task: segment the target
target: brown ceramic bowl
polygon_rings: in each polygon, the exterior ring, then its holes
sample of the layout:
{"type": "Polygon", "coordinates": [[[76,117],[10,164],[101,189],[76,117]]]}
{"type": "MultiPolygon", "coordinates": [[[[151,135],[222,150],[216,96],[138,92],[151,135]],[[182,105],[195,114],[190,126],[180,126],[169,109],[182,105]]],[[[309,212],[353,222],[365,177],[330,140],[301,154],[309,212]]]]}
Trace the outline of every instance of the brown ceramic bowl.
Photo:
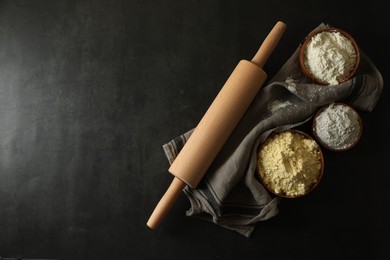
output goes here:
{"type": "Polygon", "coordinates": [[[339,149],[332,147],[331,147],[320,138],[317,133],[316,128],[316,120],[319,115],[327,108],[331,105],[331,104],[321,107],[316,113],[313,119],[312,126],[312,131],[313,135],[320,145],[327,149],[331,151],[337,152],[341,152],[352,149],[360,140],[362,135],[363,129],[363,125],[362,120],[359,114],[355,109],[348,105],[344,103],[340,102],[334,102],[336,103],[331,103],[337,105],[344,106],[350,109],[356,114],[359,126],[360,126],[360,130],[358,135],[355,141],[348,146],[344,148],[339,148],[339,149]]]}
{"type": "MultiPolygon", "coordinates": [[[[317,182],[313,183],[309,190],[306,193],[297,195],[290,195],[279,193],[277,193],[263,181],[262,177],[259,170],[259,165],[257,162],[256,173],[256,174],[261,184],[271,193],[279,197],[288,198],[297,198],[305,196],[312,192],[318,185],[322,178],[324,171],[324,157],[320,146],[316,141],[316,140],[306,133],[298,130],[293,130],[291,129],[284,132],[290,132],[294,133],[299,134],[310,140],[312,140],[317,143],[320,155],[321,170],[318,176],[317,182]]],[[[269,140],[276,135],[283,132],[276,132],[272,134],[271,134],[258,149],[258,154],[264,144],[266,144],[268,140],[269,140]]]]}
{"type": "Polygon", "coordinates": [[[299,54],[299,61],[301,69],[305,76],[309,78],[312,82],[322,85],[329,85],[329,83],[327,82],[322,81],[314,76],[306,67],[305,62],[305,54],[306,48],[309,42],[311,41],[312,37],[319,33],[326,32],[338,32],[350,40],[355,49],[356,53],[356,62],[354,67],[350,72],[350,73],[343,78],[338,80],[339,84],[348,80],[352,78],[355,74],[360,64],[360,51],[358,46],[356,42],[352,36],[346,32],[340,29],[336,28],[323,28],[325,29],[321,29],[314,31],[307,36],[301,46],[299,54]]]}

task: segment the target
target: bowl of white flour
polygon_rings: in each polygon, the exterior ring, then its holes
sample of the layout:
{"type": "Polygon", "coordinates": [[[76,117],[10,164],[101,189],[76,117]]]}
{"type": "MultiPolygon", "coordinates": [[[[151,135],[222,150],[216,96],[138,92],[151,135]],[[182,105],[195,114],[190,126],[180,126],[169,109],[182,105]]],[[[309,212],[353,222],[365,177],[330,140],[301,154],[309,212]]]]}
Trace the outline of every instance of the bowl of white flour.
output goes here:
{"type": "Polygon", "coordinates": [[[299,58],[300,67],[305,75],[315,83],[323,85],[336,85],[351,79],[355,74],[360,62],[360,53],[358,45],[352,36],[343,30],[336,28],[325,28],[313,32],[307,36],[301,46],[299,58]]]}
{"type": "Polygon", "coordinates": [[[359,141],[362,135],[363,127],[361,118],[357,111],[345,103],[337,102],[325,106],[319,109],[313,119],[313,135],[321,145],[329,150],[339,152],[348,150],[354,147],[359,141]]]}

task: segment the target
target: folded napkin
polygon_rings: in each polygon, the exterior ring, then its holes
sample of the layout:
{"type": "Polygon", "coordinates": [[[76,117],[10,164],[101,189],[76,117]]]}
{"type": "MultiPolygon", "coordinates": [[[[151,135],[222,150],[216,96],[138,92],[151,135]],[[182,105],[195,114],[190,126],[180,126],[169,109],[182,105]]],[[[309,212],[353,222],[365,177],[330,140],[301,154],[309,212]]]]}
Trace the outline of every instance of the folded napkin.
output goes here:
{"type": "MultiPolygon", "coordinates": [[[[281,68],[277,74],[262,87],[239,123],[208,170],[198,187],[194,188],[186,187],[184,191],[191,203],[191,208],[187,211],[187,215],[207,220],[226,228],[234,230],[247,237],[251,235],[257,222],[266,220],[278,214],[278,203],[281,198],[271,195],[256,178],[257,148],[273,131],[283,131],[300,125],[310,120],[315,112],[322,106],[336,101],[348,103],[359,111],[372,111],[381,94],[383,86],[383,80],[381,74],[367,56],[361,50],[361,64],[353,79],[338,85],[322,86],[311,83],[302,73],[299,64],[299,46],[293,54],[281,68]]],[[[169,163],[173,162],[180,150],[184,145],[193,131],[192,130],[166,143],[163,148],[169,163]]],[[[331,27],[327,24],[321,23],[315,30],[326,27],[331,27]]]]}

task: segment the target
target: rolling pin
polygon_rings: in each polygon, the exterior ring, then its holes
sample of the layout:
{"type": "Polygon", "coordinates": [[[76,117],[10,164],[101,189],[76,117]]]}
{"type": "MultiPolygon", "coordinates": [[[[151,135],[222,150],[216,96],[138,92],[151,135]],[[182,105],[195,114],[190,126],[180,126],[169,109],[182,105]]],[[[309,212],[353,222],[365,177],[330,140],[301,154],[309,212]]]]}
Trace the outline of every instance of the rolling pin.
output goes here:
{"type": "Polygon", "coordinates": [[[287,26],[279,20],[270,32],[251,61],[243,60],[240,61],[220,91],[186,143],[170,167],[169,172],[175,176],[171,184],[157,205],[147,222],[147,226],[152,229],[157,228],[167,214],[186,185],[195,188],[198,184],[219,152],[249,106],[267,77],[262,68],[269,57],[277,45],[287,26]]]}

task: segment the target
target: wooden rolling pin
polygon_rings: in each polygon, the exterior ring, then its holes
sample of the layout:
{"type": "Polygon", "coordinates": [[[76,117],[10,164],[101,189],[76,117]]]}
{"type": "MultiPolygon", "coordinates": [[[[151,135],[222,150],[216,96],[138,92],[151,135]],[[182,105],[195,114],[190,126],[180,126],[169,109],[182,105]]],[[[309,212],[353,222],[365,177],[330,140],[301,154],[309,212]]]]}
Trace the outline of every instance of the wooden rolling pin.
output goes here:
{"type": "Polygon", "coordinates": [[[266,73],[262,69],[266,61],[277,45],[286,28],[285,24],[279,20],[264,41],[252,61],[241,60],[197,126],[187,142],[182,149],[168,170],[175,176],[171,184],[155,208],[146,225],[152,229],[157,228],[187,184],[194,189],[198,184],[236,126],[254,98],[267,77],[266,73]]]}

